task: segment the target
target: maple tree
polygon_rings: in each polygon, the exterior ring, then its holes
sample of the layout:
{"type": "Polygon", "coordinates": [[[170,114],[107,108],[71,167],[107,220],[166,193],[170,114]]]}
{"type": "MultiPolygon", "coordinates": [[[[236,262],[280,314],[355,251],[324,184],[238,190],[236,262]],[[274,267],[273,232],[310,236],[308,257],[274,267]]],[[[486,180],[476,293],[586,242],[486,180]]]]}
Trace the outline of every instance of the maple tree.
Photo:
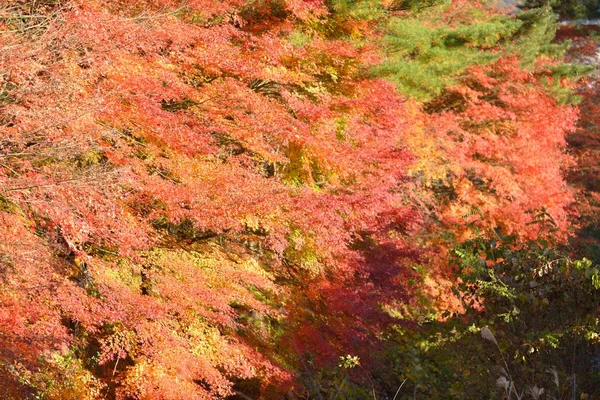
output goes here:
{"type": "Polygon", "coordinates": [[[442,99],[430,103],[429,108],[434,113],[430,131],[434,133],[438,146],[448,152],[432,163],[439,163],[447,172],[437,171],[427,184],[435,191],[450,191],[452,199],[442,205],[442,222],[447,224],[476,223],[475,219],[484,215],[493,229],[501,229],[506,233],[532,238],[537,235],[538,226],[529,223],[536,219],[529,212],[542,209],[552,217],[558,230],[566,232],[569,224],[565,211],[572,201],[572,197],[562,178],[562,168],[571,162],[564,152],[566,133],[574,129],[577,111],[572,107],[558,104],[532,73],[519,68],[516,59],[502,59],[489,67],[473,68],[467,72],[463,83],[447,90],[442,99]]]}
{"type": "MultiPolygon", "coordinates": [[[[57,284],[40,287],[39,302],[48,304],[48,316],[17,312],[35,322],[38,318],[57,328],[56,338],[6,357],[3,362],[16,386],[23,385],[51,397],[87,392],[86,397],[105,396],[148,398],[210,398],[233,394],[235,383],[260,378],[262,390],[282,386],[291,379],[281,355],[275,353],[272,328],[283,324],[301,323],[304,318],[282,308],[290,290],[275,281],[292,277],[305,285],[307,295],[334,279],[352,280],[361,258],[346,247],[360,231],[377,231],[384,213],[393,220],[407,214],[391,189],[400,183],[408,156],[400,141],[406,123],[400,101],[391,85],[375,80],[350,81],[358,72],[361,53],[348,43],[312,38],[294,48],[286,38],[294,26],[275,11],[256,22],[256,11],[235,3],[214,11],[198,3],[164,13],[163,4],[86,3],[65,5],[46,28],[44,41],[25,41],[18,26],[4,60],[11,99],[3,110],[6,130],[2,185],[7,217],[19,214],[23,225],[37,232],[32,238],[46,252],[30,271],[53,270],[57,284]],[[272,33],[255,36],[254,32],[273,22],[272,33]],[[47,52],[53,48],[63,56],[57,59],[47,52]],[[33,54],[39,63],[28,63],[33,54]]],[[[301,20],[308,14],[320,15],[319,6],[290,3],[290,12],[301,20]]],[[[10,336],[16,344],[39,334],[24,320],[23,333],[10,336]]],[[[26,289],[26,283],[6,283],[6,295],[26,289]]],[[[28,299],[15,295],[15,306],[27,304],[28,299]]],[[[46,273],[36,278],[51,283],[46,273]]]]}
{"type": "Polygon", "coordinates": [[[552,29],[491,10],[478,3],[456,2],[407,17],[398,5],[368,1],[188,1],[150,0],[131,2],[117,0],[10,2],[0,7],[0,106],[0,231],[5,240],[0,245],[0,392],[3,397],[180,399],[246,397],[323,396],[343,390],[327,373],[356,366],[342,382],[364,394],[396,384],[382,381],[371,372],[384,369],[380,355],[402,308],[441,307],[438,297],[448,292],[443,269],[450,246],[438,238],[448,234],[465,241],[479,228],[490,234],[501,228],[525,241],[540,232],[531,212],[544,207],[562,235],[567,231],[567,207],[572,198],[561,177],[561,168],[571,161],[564,153],[565,135],[574,126],[576,111],[557,99],[571,84],[558,71],[560,62],[539,56],[559,50],[548,43],[552,29]],[[415,92],[406,89],[406,72],[426,65],[435,85],[415,92]],[[510,54],[527,45],[534,49],[524,66],[510,54]],[[447,59],[459,54],[460,64],[436,69],[436,57],[447,59]]]}

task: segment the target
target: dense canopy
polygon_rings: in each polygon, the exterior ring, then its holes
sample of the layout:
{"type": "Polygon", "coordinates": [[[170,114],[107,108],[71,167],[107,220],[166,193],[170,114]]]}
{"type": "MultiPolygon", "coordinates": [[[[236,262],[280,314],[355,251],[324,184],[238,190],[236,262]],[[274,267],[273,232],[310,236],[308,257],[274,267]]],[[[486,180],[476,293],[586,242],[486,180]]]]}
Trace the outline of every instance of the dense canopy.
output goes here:
{"type": "Polygon", "coordinates": [[[0,4],[0,395],[7,399],[235,399],[506,398],[548,395],[598,396],[598,291],[600,284],[597,217],[599,184],[594,173],[598,136],[594,77],[581,79],[591,68],[565,56],[571,38],[576,40],[570,54],[594,51],[593,32],[572,30],[555,40],[556,17],[549,7],[509,10],[474,0],[429,1],[321,0],[8,0],[0,4]],[[586,112],[578,125],[579,101],[586,112]]]}

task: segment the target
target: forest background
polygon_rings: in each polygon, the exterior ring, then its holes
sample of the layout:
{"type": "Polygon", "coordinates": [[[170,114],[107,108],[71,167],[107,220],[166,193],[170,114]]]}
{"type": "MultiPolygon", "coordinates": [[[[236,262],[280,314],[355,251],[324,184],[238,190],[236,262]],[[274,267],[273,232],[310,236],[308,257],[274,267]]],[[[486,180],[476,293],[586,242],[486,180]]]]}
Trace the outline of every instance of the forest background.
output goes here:
{"type": "Polygon", "coordinates": [[[596,29],[592,26],[559,25],[558,18],[594,17],[599,5],[592,1],[529,2],[517,8],[473,0],[4,0],[0,10],[0,397],[15,399],[600,399],[600,334],[598,300],[600,285],[600,187],[596,29]]]}

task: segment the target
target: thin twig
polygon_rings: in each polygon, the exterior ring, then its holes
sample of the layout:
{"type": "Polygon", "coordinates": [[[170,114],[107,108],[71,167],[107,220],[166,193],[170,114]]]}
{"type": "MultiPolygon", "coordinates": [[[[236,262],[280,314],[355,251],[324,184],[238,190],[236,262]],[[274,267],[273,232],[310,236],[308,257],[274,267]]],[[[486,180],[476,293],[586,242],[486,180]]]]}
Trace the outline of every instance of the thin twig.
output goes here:
{"type": "Polygon", "coordinates": [[[115,376],[117,367],[121,357],[117,356],[117,360],[113,369],[112,375],[110,380],[107,386],[107,390],[103,399],[104,400],[106,399],[110,391],[110,388],[112,384],[114,377],[115,376]]]}
{"type": "Polygon", "coordinates": [[[371,387],[374,400],[378,400],[377,399],[375,392],[375,389],[373,381],[368,371],[363,367],[359,364],[358,366],[364,371],[369,381],[371,387]]]}
{"type": "Polygon", "coordinates": [[[314,385],[317,390],[317,396],[319,400],[324,400],[322,395],[321,394],[321,387],[320,385],[310,370],[303,356],[300,352],[297,344],[294,338],[292,338],[292,342],[294,349],[298,355],[302,366],[309,377],[313,382],[314,385]]]}
{"type": "MultiPolygon", "coordinates": [[[[572,400],[576,400],[576,394],[577,388],[575,368],[576,354],[576,337],[577,336],[573,335],[573,346],[572,367],[572,388],[573,386],[572,395],[572,400]]],[[[579,320],[577,320],[577,324],[579,324],[579,320]]]]}
{"type": "Polygon", "coordinates": [[[74,144],[69,144],[69,145],[50,147],[48,152],[43,153],[35,152],[22,152],[10,153],[0,154],[0,158],[15,158],[27,156],[47,157],[55,153],[56,151],[70,149],[71,149],[77,146],[74,144]]]}
{"type": "Polygon", "coordinates": [[[235,391],[234,394],[237,396],[241,397],[246,400],[255,400],[253,399],[247,395],[239,391],[235,391]]]}
{"type": "Polygon", "coordinates": [[[187,7],[187,4],[183,4],[182,6],[174,10],[167,12],[149,15],[144,16],[143,13],[137,16],[129,18],[123,18],[116,21],[122,22],[129,21],[134,21],[152,19],[157,19],[166,17],[177,14],[178,13],[183,10],[187,7]]]}
{"type": "Polygon", "coordinates": [[[397,397],[401,389],[406,382],[407,380],[406,378],[401,384],[399,387],[392,400],[396,400],[397,397]]]}
{"type": "MultiPolygon", "coordinates": [[[[82,176],[84,177],[79,177],[61,180],[53,183],[34,185],[25,186],[13,188],[0,189],[3,193],[9,192],[22,191],[47,187],[51,187],[58,186],[65,183],[80,181],[93,181],[96,180],[88,176],[82,176]]],[[[112,172],[111,170],[106,172],[100,173],[100,175],[106,175],[112,172]]]]}

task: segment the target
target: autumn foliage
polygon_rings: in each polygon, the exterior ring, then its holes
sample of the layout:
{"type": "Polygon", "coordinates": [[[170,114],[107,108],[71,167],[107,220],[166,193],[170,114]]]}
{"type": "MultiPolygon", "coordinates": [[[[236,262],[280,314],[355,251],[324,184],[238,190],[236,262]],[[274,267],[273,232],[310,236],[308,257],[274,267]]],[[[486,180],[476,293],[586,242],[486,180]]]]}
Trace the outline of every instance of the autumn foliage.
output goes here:
{"type": "MultiPolygon", "coordinates": [[[[300,0],[271,1],[48,1],[9,1],[0,7],[0,301],[0,393],[3,398],[155,399],[276,398],[316,395],[321,368],[335,368],[341,356],[358,355],[363,366],[376,368],[386,333],[402,307],[417,307],[432,292],[449,294],[441,267],[448,234],[462,241],[480,230],[513,234],[523,240],[535,238],[540,230],[534,219],[542,210],[555,221],[558,238],[568,232],[568,207],[574,198],[563,180],[562,169],[572,161],[565,153],[565,135],[575,127],[576,108],[558,102],[551,87],[567,88],[571,83],[551,76],[557,61],[541,57],[534,67],[522,66],[513,54],[470,67],[427,103],[417,102],[371,70],[387,57],[380,39],[380,18],[403,18],[392,6],[364,1],[360,10],[343,3],[300,0]]],[[[386,387],[363,368],[351,380],[379,390],[386,387]]]]}
{"type": "Polygon", "coordinates": [[[502,229],[504,233],[530,238],[537,237],[539,227],[532,223],[532,216],[524,212],[545,209],[561,232],[566,232],[569,222],[565,211],[573,199],[562,177],[562,168],[571,162],[564,152],[566,134],[574,129],[577,115],[574,108],[559,104],[547,91],[532,72],[521,70],[515,58],[507,58],[485,67],[476,67],[469,69],[462,83],[452,87],[440,98],[429,104],[428,109],[434,114],[427,131],[442,154],[437,158],[428,162],[435,169],[428,183],[434,191],[448,190],[451,198],[442,205],[441,220],[446,225],[480,224],[485,215],[485,229],[502,229]]]}

